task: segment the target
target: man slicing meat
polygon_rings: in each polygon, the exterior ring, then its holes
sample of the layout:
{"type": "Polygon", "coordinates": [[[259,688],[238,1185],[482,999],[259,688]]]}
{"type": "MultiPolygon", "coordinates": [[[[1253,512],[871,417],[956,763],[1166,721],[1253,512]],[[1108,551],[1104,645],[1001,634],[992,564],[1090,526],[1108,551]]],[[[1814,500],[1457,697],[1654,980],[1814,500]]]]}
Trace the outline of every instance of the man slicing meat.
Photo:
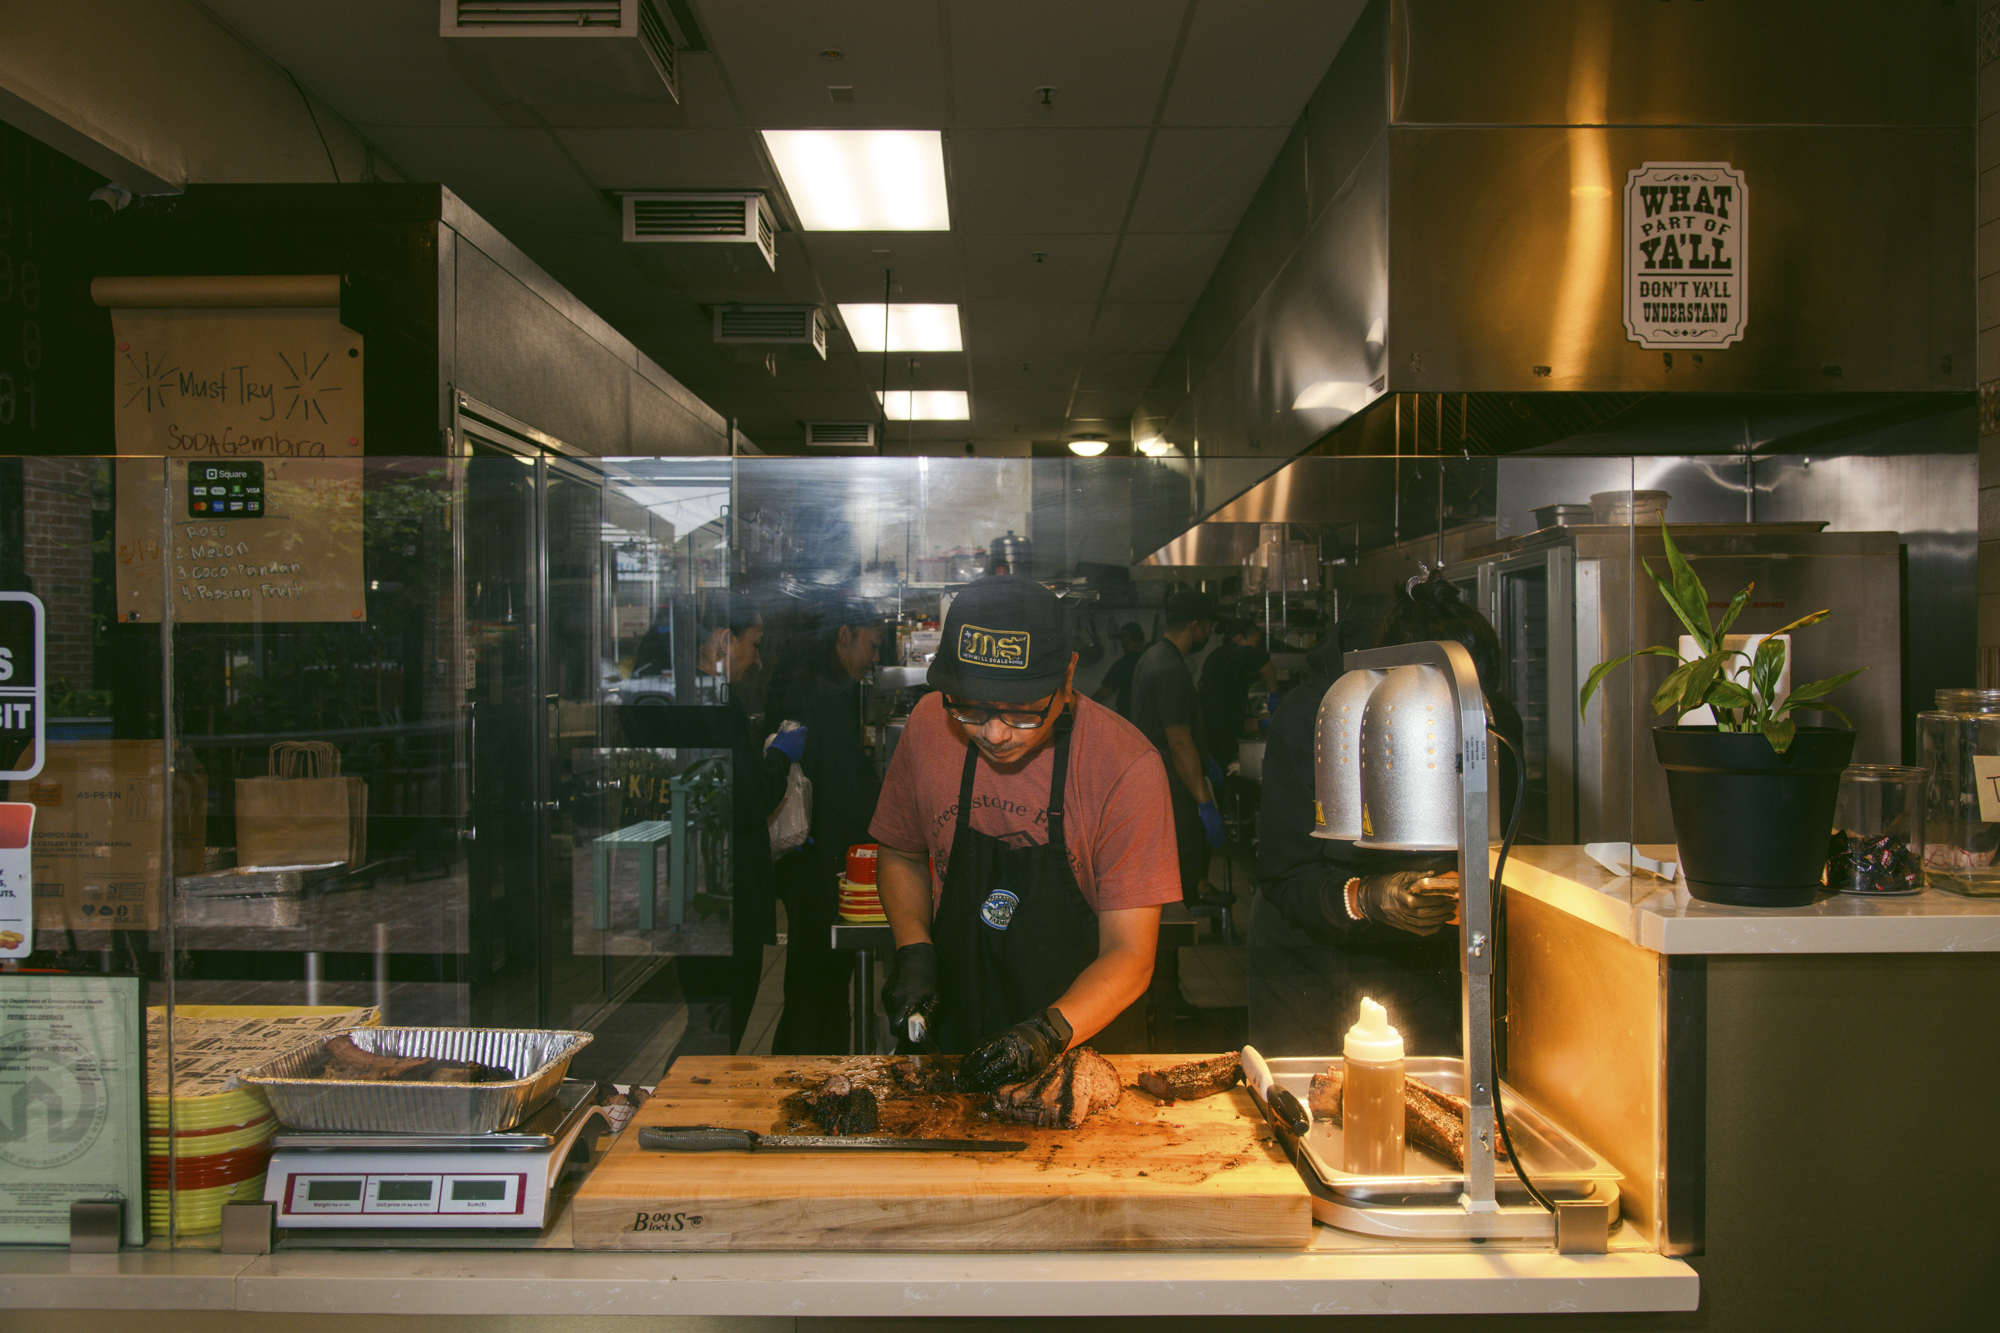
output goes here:
{"type": "Polygon", "coordinates": [[[1166,770],[1143,734],[1111,710],[1078,694],[1062,604],[1051,591],[1025,578],[1000,574],[971,583],[952,603],[928,678],[936,691],[919,700],[889,767],[870,831],[879,841],[878,888],[898,949],[883,997],[892,1027],[902,1036],[912,1015],[924,1015],[943,1050],[966,1053],[959,1077],[967,1087],[988,1089],[1034,1077],[1067,1049],[1088,1040],[1104,1049],[1139,1048],[1144,1034],[1143,998],[1152,974],[1160,907],[1181,898],[1166,770]]]}

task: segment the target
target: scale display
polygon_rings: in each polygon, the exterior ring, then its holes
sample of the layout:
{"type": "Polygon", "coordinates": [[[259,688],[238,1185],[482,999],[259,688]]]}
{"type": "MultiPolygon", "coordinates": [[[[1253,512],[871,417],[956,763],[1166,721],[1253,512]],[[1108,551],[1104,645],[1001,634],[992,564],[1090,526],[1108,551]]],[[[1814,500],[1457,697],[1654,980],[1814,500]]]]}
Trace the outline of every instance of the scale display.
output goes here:
{"type": "MultiPolygon", "coordinates": [[[[301,1170],[290,1173],[280,1203],[280,1225],[332,1216],[357,1219],[355,1224],[397,1225],[412,1215],[450,1217],[453,1225],[466,1225],[466,1217],[504,1216],[510,1225],[537,1225],[538,1221],[522,1217],[535,1192],[524,1171],[421,1174],[377,1174],[361,1171],[350,1174],[312,1174],[301,1170]],[[381,1222],[362,1219],[396,1219],[381,1222]]],[[[537,1175],[546,1175],[541,1155],[537,1155],[537,1175]]]]}

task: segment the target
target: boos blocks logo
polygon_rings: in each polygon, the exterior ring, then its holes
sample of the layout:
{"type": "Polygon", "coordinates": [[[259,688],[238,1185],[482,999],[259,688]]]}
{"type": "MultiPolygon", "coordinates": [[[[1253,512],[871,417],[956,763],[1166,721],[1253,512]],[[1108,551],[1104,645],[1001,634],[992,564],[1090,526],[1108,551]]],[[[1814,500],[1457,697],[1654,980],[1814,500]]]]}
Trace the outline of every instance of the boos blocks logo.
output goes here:
{"type": "Polygon", "coordinates": [[[999,631],[968,624],[960,627],[956,651],[961,664],[1006,669],[1026,669],[1029,657],[1031,640],[1028,631],[999,631]]]}

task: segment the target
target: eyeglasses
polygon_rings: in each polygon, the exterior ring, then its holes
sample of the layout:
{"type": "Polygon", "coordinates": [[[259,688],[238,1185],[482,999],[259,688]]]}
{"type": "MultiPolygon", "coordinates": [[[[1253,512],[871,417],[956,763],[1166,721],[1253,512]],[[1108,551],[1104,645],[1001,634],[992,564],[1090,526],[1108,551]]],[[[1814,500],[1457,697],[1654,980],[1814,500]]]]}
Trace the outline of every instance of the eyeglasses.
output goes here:
{"type": "Polygon", "coordinates": [[[944,708],[948,715],[962,726],[972,730],[984,729],[988,722],[996,718],[1011,729],[1023,731],[1033,730],[1043,725],[1059,705],[1061,694],[1051,696],[1039,712],[1016,710],[998,710],[974,707],[957,703],[948,697],[944,698],[944,708]]]}

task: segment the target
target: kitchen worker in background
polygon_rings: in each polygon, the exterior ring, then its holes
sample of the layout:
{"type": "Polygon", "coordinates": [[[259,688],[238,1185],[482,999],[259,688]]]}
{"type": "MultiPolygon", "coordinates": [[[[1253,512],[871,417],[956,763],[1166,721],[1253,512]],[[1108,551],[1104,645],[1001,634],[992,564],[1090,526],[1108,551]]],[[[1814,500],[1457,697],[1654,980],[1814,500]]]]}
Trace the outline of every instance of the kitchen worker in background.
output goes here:
{"type": "MultiPolygon", "coordinates": [[[[1211,901],[1203,896],[1211,852],[1223,844],[1223,825],[1210,778],[1220,778],[1220,771],[1207,772],[1210,762],[1199,747],[1198,691],[1187,658],[1208,645],[1217,617],[1212,600],[1196,590],[1182,589],[1168,595],[1161,638],[1145,651],[1135,669],[1132,696],[1132,721],[1161,755],[1168,774],[1183,901],[1191,905],[1211,901]]],[[[1212,901],[1228,901],[1217,894],[1212,901]]]]}
{"type": "MultiPolygon", "coordinates": [[[[1364,995],[1385,1004],[1411,1055],[1448,1055],[1461,1051],[1461,969],[1457,929],[1458,883],[1456,854],[1380,852],[1313,836],[1315,791],[1314,735],[1320,700],[1342,671],[1338,638],[1331,635],[1308,654],[1309,679],[1286,695],[1272,721],[1263,768],[1263,799],[1249,959],[1249,1040],[1267,1056],[1314,1056],[1336,1050],[1364,995]]],[[[1493,727],[1517,747],[1524,743],[1521,718],[1504,691],[1504,653],[1493,628],[1440,574],[1430,573],[1400,588],[1378,638],[1378,647],[1437,639],[1464,644],[1478,672],[1493,727]]],[[[1518,786],[1512,760],[1499,756],[1503,819],[1518,786]]]]}
{"type": "Polygon", "coordinates": [[[882,1000],[899,1037],[913,1014],[924,1015],[942,1050],[967,1053],[959,1077],[968,1086],[986,1090],[1034,1076],[1070,1046],[1089,1040],[1105,1051],[1143,1050],[1145,993],[1151,980],[1161,904],[1177,900],[1180,889],[1172,847],[1166,780],[1159,757],[1135,727],[1073,689],[1075,666],[1061,604],[1051,591],[1023,577],[995,575],[969,584],[951,605],[928,679],[937,690],[919,700],[890,764],[871,830],[879,845],[878,888],[898,948],[882,1000]]]}
{"type": "Polygon", "coordinates": [[[782,1014],[772,1038],[774,1055],[845,1053],[850,1039],[848,989],[853,957],[832,947],[831,928],[838,915],[838,885],[849,845],[871,841],[866,828],[880,789],[875,767],[863,744],[859,682],[876,663],[885,635],[884,616],[872,603],[828,592],[808,611],[802,632],[786,645],[767,694],[767,719],[799,721],[809,732],[799,764],[813,787],[809,842],[776,863],[778,887],[786,906],[787,935],[782,1014]]]}
{"type": "Polygon", "coordinates": [[[1126,622],[1120,631],[1121,656],[1106,670],[1098,688],[1091,696],[1095,702],[1111,705],[1120,716],[1129,719],[1131,715],[1131,691],[1134,669],[1146,646],[1145,632],[1137,622],[1126,622]]]}
{"type": "Polygon", "coordinates": [[[1208,753],[1223,770],[1238,759],[1238,745],[1244,734],[1247,692],[1252,682],[1260,677],[1272,712],[1277,708],[1277,667],[1269,652],[1261,645],[1262,631],[1254,621],[1233,618],[1222,621],[1216,631],[1222,641],[1213,648],[1203,662],[1197,693],[1201,720],[1201,736],[1208,753]]]}
{"type": "Polygon", "coordinates": [[[696,666],[703,675],[720,678],[728,684],[718,733],[702,740],[724,739],[731,754],[730,794],[732,914],[729,956],[680,956],[676,962],[682,990],[691,1010],[706,1004],[719,1019],[725,1012],[731,1053],[742,1045],[762,973],[763,945],[776,943],[775,884],[766,820],[783,798],[790,764],[800,759],[808,732],[801,727],[775,737],[767,749],[764,740],[777,726],[758,727],[740,697],[739,683],[758,663],[765,626],[748,596],[734,596],[726,604],[714,603],[700,616],[696,666]]]}

